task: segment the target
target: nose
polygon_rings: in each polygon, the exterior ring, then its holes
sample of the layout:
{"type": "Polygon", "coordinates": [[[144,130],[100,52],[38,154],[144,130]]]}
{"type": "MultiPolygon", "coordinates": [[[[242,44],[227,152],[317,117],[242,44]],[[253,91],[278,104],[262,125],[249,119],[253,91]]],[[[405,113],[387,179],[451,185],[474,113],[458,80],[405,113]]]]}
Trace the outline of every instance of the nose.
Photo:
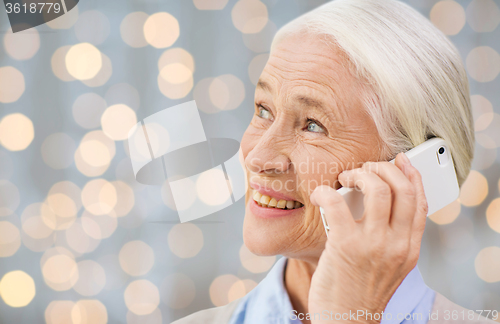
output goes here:
{"type": "Polygon", "coordinates": [[[248,154],[245,160],[245,165],[250,172],[257,174],[277,174],[287,172],[291,166],[291,161],[288,155],[285,153],[288,147],[287,146],[293,145],[283,132],[284,130],[277,125],[273,125],[263,134],[254,147],[248,154]]]}

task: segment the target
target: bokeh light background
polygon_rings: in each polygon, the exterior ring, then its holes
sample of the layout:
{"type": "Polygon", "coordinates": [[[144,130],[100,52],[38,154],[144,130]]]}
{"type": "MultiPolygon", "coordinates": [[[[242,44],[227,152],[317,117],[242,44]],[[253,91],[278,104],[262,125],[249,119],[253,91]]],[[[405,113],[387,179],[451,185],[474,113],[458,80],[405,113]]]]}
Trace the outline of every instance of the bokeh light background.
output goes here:
{"type": "MultiPolygon", "coordinates": [[[[324,0],[196,0],[174,1],[147,0],[119,1],[82,0],[75,10],[45,25],[12,35],[5,10],[0,10],[0,294],[0,323],[167,323],[201,309],[225,304],[246,294],[261,280],[276,261],[275,257],[256,257],[243,246],[241,229],[244,213],[243,200],[216,214],[191,223],[180,224],[167,186],[144,186],[134,180],[127,150],[127,130],[139,120],[168,107],[196,99],[208,137],[222,137],[240,140],[253,114],[253,95],[255,84],[267,59],[270,43],[276,30],[290,20],[322,4],[324,0]]],[[[498,0],[451,1],[409,0],[410,4],[432,20],[457,46],[465,62],[470,79],[477,142],[473,170],[463,187],[459,200],[428,220],[420,262],[420,269],[428,285],[458,304],[471,309],[500,309],[500,158],[497,153],[500,142],[500,8],[498,0]]]]}

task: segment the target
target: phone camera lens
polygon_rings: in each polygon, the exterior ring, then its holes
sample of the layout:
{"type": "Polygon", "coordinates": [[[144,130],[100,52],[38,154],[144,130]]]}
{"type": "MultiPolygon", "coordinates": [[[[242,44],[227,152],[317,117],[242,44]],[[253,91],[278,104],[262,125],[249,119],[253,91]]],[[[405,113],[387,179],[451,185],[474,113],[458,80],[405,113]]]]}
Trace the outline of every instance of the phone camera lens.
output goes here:
{"type": "Polygon", "coordinates": [[[439,154],[443,154],[445,152],[445,148],[444,147],[440,147],[438,151],[439,154]]]}

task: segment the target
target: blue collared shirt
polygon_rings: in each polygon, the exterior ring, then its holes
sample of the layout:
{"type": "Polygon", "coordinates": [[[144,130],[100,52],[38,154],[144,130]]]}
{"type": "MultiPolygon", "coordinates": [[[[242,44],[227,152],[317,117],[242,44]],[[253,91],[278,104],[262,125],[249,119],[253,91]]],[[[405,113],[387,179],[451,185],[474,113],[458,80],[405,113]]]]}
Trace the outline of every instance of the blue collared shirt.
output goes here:
{"type": "MultiPolygon", "coordinates": [[[[264,279],[249,293],[241,299],[228,324],[300,324],[302,323],[298,318],[292,307],[289,297],[284,284],[284,272],[288,259],[284,257],[279,259],[264,279]]],[[[415,267],[407,276],[400,285],[387,305],[384,314],[381,324],[426,324],[433,305],[435,294],[433,290],[426,286],[417,267],[415,267]]]]}

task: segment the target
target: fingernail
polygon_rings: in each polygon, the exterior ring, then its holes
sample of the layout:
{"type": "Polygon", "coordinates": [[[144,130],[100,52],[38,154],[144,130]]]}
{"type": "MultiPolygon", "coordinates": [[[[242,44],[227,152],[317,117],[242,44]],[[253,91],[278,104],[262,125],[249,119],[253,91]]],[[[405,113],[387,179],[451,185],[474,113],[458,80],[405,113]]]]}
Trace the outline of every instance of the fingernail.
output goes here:
{"type": "Polygon", "coordinates": [[[402,154],[403,163],[406,164],[411,165],[411,163],[409,159],[406,155],[407,154],[403,153],[402,154]]]}

